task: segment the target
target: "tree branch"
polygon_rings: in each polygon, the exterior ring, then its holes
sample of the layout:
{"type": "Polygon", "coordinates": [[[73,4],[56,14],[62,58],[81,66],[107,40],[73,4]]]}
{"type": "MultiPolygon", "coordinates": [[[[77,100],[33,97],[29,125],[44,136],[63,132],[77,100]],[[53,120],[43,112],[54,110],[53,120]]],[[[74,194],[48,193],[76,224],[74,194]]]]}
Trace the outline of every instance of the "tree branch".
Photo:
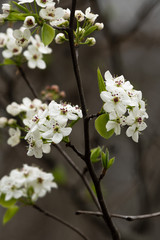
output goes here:
{"type": "Polygon", "coordinates": [[[38,98],[38,96],[34,89],[31,85],[28,79],[27,78],[25,73],[22,67],[21,66],[17,66],[18,69],[21,74],[21,75],[29,88],[30,89],[32,93],[35,98],[38,98]]]}
{"type": "Polygon", "coordinates": [[[44,210],[37,205],[33,204],[33,206],[32,204],[33,208],[42,213],[46,216],[52,219],[57,221],[70,229],[75,232],[83,238],[83,239],[88,240],[88,239],[80,230],[76,228],[72,225],[66,222],[60,218],[45,210],[44,210]]]}
{"type": "Polygon", "coordinates": [[[67,161],[70,165],[76,172],[80,177],[84,183],[92,198],[95,204],[99,210],[101,209],[96,197],[90,186],[90,185],[87,179],[84,175],[83,173],[78,167],[72,160],[68,155],[60,146],[61,145],[54,145],[55,147],[67,161]]]}
{"type": "MultiPolygon", "coordinates": [[[[157,212],[149,214],[138,215],[132,216],[134,215],[128,215],[114,214],[110,214],[110,217],[113,218],[118,218],[123,219],[127,221],[131,221],[140,220],[147,219],[151,218],[158,217],[160,216],[160,212],[157,212]]],[[[83,214],[84,215],[90,215],[99,216],[97,217],[101,216],[102,218],[103,214],[102,212],[86,211],[79,210],[75,212],[77,213],[75,214],[79,215],[83,214]]]]}
{"type": "Polygon", "coordinates": [[[66,142],[66,147],[70,147],[80,158],[84,160],[84,155],[78,151],[76,147],[75,146],[70,143],[72,142],[68,142],[67,144],[66,142]]]}

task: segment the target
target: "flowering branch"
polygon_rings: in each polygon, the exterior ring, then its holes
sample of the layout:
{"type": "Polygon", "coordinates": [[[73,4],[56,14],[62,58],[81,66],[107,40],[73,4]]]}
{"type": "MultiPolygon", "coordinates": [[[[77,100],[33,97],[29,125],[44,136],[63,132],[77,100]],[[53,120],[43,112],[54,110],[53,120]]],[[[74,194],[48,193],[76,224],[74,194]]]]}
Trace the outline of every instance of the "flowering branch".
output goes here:
{"type": "Polygon", "coordinates": [[[80,231],[80,230],[76,228],[72,225],[66,222],[60,218],[45,210],[44,210],[37,205],[35,204],[31,205],[33,206],[33,208],[44,214],[46,216],[61,223],[62,224],[75,232],[83,238],[83,239],[88,240],[88,238],[81,232],[80,231]]]}
{"type": "Polygon", "coordinates": [[[78,88],[78,90],[81,102],[82,111],[83,115],[84,131],[85,153],[85,161],[96,190],[98,200],[102,210],[103,214],[104,221],[105,221],[111,232],[113,240],[119,240],[120,238],[119,234],[117,230],[112,221],[105,204],[102,193],[100,184],[92,165],[90,161],[90,149],[89,130],[89,120],[87,117],[87,112],[86,108],[84,95],[81,81],[80,76],[80,71],[79,69],[77,56],[74,44],[73,28],[75,11],[76,5],[76,0],[72,0],[72,7],[71,11],[70,24],[69,26],[70,28],[68,33],[71,53],[74,70],[75,75],[78,88]]]}

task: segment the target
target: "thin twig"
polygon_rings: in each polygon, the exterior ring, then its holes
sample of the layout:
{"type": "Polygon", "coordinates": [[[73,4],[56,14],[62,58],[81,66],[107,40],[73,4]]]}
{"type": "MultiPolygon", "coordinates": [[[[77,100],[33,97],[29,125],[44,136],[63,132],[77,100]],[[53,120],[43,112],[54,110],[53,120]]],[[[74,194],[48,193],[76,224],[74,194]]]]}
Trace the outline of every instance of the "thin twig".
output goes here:
{"type": "Polygon", "coordinates": [[[90,186],[90,185],[87,179],[84,175],[82,171],[79,168],[72,160],[68,155],[61,147],[60,145],[54,145],[56,149],[60,152],[70,165],[76,172],[81,178],[90,194],[95,204],[99,210],[101,209],[96,197],[90,186]]]}
{"type": "Polygon", "coordinates": [[[102,114],[103,113],[98,113],[90,115],[88,117],[89,121],[90,120],[94,118],[96,118],[102,114]]]}
{"type": "Polygon", "coordinates": [[[38,98],[38,96],[34,89],[27,78],[25,73],[22,67],[18,66],[17,67],[18,69],[21,74],[21,75],[29,88],[30,89],[32,93],[35,98],[38,98]]]}
{"type": "Polygon", "coordinates": [[[98,209],[100,210],[100,206],[95,195],[92,190],[88,181],[84,175],[84,174],[72,160],[68,155],[60,146],[61,145],[55,145],[55,146],[67,161],[70,165],[77,173],[81,178],[84,183],[90,194],[98,209]]]}
{"type": "Polygon", "coordinates": [[[47,211],[43,209],[37,205],[33,204],[33,206],[32,204],[33,208],[44,214],[46,216],[61,223],[62,224],[75,232],[83,238],[83,239],[88,240],[88,239],[80,230],[76,228],[72,225],[66,222],[60,218],[47,211]]]}
{"type": "Polygon", "coordinates": [[[84,155],[78,151],[76,147],[72,144],[70,143],[72,142],[68,142],[67,144],[66,142],[66,147],[70,147],[80,158],[84,160],[84,155]]]}
{"type": "MultiPolygon", "coordinates": [[[[157,212],[149,214],[137,215],[128,215],[114,214],[110,214],[110,217],[113,218],[118,218],[123,219],[127,221],[131,221],[140,220],[147,219],[151,218],[158,217],[160,216],[160,212],[157,212]]],[[[97,217],[101,216],[102,218],[103,214],[102,212],[86,211],[79,210],[75,212],[77,213],[75,214],[79,215],[83,214],[84,215],[90,215],[99,216],[97,217]]]]}

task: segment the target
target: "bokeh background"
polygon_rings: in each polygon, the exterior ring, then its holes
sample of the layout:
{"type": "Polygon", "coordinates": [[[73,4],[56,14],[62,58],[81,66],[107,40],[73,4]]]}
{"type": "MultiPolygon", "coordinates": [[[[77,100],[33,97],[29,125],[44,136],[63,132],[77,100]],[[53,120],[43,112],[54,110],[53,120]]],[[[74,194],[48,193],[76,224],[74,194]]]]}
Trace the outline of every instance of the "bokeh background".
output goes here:
{"type": "MultiPolygon", "coordinates": [[[[91,147],[102,145],[109,148],[110,154],[116,158],[115,162],[102,182],[102,187],[109,212],[127,215],[135,215],[155,212],[160,210],[160,195],[159,191],[160,185],[160,107],[160,4],[158,0],[85,0],[79,0],[76,8],[84,11],[90,5],[93,13],[99,13],[98,21],[105,24],[104,30],[93,34],[98,43],[93,47],[84,46],[79,48],[79,61],[87,106],[89,113],[97,113],[103,106],[99,96],[96,72],[99,66],[103,75],[107,69],[113,74],[122,74],[134,85],[136,90],[142,90],[143,96],[146,100],[149,117],[147,121],[148,128],[141,134],[139,144],[135,143],[125,135],[125,131],[119,136],[114,136],[107,141],[99,136],[94,129],[94,121],[91,122],[91,147]]],[[[50,154],[39,160],[26,156],[26,145],[22,143],[13,149],[6,143],[8,136],[7,131],[1,130],[0,135],[0,178],[14,168],[21,167],[23,163],[39,165],[46,171],[56,171],[60,177],[58,190],[54,190],[43,199],[38,200],[38,204],[43,208],[57,215],[78,227],[92,240],[98,240],[111,239],[108,230],[100,218],[88,216],[75,216],[76,210],[96,210],[81,180],[60,154],[53,148],[50,154]]],[[[0,208],[0,240],[48,240],[53,239],[80,240],[81,238],[67,228],[43,215],[30,207],[22,207],[13,220],[3,227],[2,222],[4,209],[0,208]]],[[[31,70],[24,66],[23,67],[31,84],[38,93],[47,85],[58,84],[61,90],[65,90],[66,94],[65,100],[74,104],[80,104],[68,44],[58,45],[52,43],[53,53],[48,59],[48,68],[44,70],[31,70]]],[[[0,116],[7,116],[5,110],[6,106],[13,101],[20,103],[23,97],[27,96],[33,99],[32,95],[20,74],[15,67],[0,67],[0,116]]],[[[158,240],[160,233],[160,218],[151,218],[153,219],[130,222],[114,219],[115,223],[120,230],[123,240],[158,240]]],[[[71,140],[82,152],[84,147],[81,121],[74,128],[71,136],[71,140]]],[[[66,150],[76,164],[83,170],[84,164],[68,147],[66,150]]],[[[70,0],[61,0],[59,5],[65,8],[72,6],[70,0]]],[[[100,164],[94,165],[98,174],[101,170],[100,164]]],[[[5,26],[0,26],[2,32],[5,26]]]]}

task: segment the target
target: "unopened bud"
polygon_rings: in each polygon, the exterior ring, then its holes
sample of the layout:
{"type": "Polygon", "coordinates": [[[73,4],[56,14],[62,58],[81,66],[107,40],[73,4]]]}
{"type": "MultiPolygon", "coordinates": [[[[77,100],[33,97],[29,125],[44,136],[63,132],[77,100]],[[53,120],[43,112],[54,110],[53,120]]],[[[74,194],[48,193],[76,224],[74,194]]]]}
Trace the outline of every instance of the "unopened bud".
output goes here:
{"type": "Polygon", "coordinates": [[[104,24],[102,23],[96,23],[95,25],[97,28],[97,30],[102,30],[104,28],[104,24]]]}
{"type": "Polygon", "coordinates": [[[90,46],[94,46],[96,43],[96,39],[92,37],[88,38],[87,38],[85,42],[87,44],[90,46]]]}
{"type": "Polygon", "coordinates": [[[0,128],[4,128],[6,126],[7,122],[8,121],[6,117],[0,117],[0,128]]]}
{"type": "Polygon", "coordinates": [[[8,120],[8,125],[12,125],[16,124],[17,121],[14,119],[12,118],[8,120]]]}
{"type": "Polygon", "coordinates": [[[65,40],[65,35],[62,33],[58,33],[60,34],[57,34],[55,38],[55,42],[58,44],[62,44],[65,40]]]}

